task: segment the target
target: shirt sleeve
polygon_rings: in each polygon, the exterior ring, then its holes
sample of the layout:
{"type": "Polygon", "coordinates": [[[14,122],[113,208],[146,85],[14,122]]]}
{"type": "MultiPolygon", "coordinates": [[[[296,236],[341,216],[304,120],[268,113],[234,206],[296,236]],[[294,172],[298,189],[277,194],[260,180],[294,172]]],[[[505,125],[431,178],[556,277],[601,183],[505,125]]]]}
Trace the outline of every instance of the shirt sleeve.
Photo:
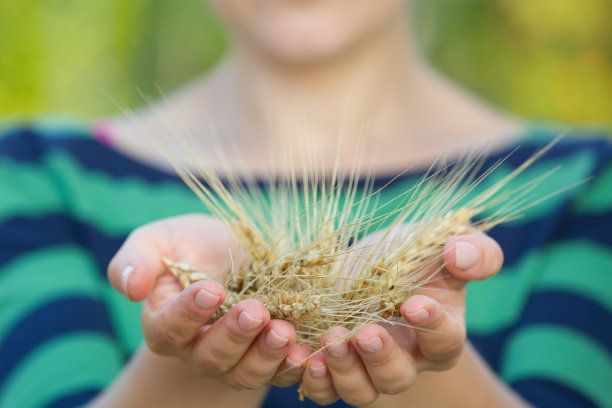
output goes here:
{"type": "Polygon", "coordinates": [[[500,366],[500,376],[531,404],[540,407],[567,407],[612,406],[610,383],[612,375],[612,166],[610,159],[612,147],[609,143],[601,143],[603,158],[595,177],[582,187],[567,212],[568,217],[559,223],[550,245],[540,251],[535,262],[538,278],[526,303],[520,320],[507,341],[500,366]]]}
{"type": "Polygon", "coordinates": [[[90,252],[80,243],[78,226],[71,218],[56,175],[47,168],[45,161],[47,153],[40,139],[34,132],[24,129],[12,131],[0,138],[0,407],[76,406],[84,404],[108,385],[121,369],[124,361],[104,299],[105,279],[90,252]]]}

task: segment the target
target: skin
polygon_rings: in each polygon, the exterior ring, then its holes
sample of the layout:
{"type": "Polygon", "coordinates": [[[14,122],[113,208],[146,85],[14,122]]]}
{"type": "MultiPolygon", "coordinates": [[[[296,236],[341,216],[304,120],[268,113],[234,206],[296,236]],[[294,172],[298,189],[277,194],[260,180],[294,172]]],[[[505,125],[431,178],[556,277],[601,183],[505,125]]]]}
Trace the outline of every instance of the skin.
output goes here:
{"type": "MultiPolygon", "coordinates": [[[[224,398],[217,406],[258,406],[262,397],[262,385],[288,386],[302,380],[304,394],[322,406],[340,399],[357,406],[372,403],[383,393],[385,406],[416,404],[421,396],[436,393],[440,405],[519,406],[524,403],[498,380],[469,345],[465,347],[465,283],[488,278],[498,273],[503,261],[502,251],[494,241],[481,233],[454,237],[445,245],[446,274],[401,305],[403,319],[420,330],[401,328],[388,330],[379,325],[369,325],[347,340],[337,341],[346,329],[336,328],[324,336],[322,346],[333,344],[305,361],[311,351],[295,343],[295,328],[283,321],[272,320],[264,306],[254,299],[240,303],[221,319],[211,324],[210,318],[226,296],[221,286],[211,281],[196,282],[184,291],[161,263],[162,256],[183,260],[217,275],[228,269],[227,248],[239,253],[235,239],[217,220],[201,215],[188,215],[147,224],[133,232],[109,265],[108,274],[111,284],[131,301],[143,301],[142,325],[147,344],[120,378],[95,402],[99,406],[115,406],[120,397],[137,404],[146,402],[137,390],[147,389],[146,401],[155,401],[159,407],[166,398],[174,405],[191,406],[213,395],[224,398]],[[448,387],[452,399],[444,400],[439,390],[448,387]],[[167,386],[152,373],[163,369],[167,386]],[[481,400],[474,401],[474,387],[480,390],[481,400]],[[247,388],[247,396],[229,390],[247,388]],[[470,387],[451,386],[469,380],[470,387]],[[431,381],[430,372],[441,373],[431,381]]],[[[211,0],[229,29],[235,48],[206,79],[197,80],[169,97],[170,102],[138,113],[142,125],[157,132],[166,132],[161,116],[170,116],[195,135],[206,134],[212,125],[228,145],[235,145],[250,158],[245,163],[228,158],[226,164],[259,176],[270,169],[265,154],[273,147],[282,151],[297,144],[305,135],[296,130],[295,118],[307,117],[308,141],[326,162],[334,162],[340,129],[347,139],[339,157],[340,167],[349,168],[356,153],[355,138],[359,135],[368,152],[363,168],[375,168],[379,174],[401,172],[409,164],[423,168],[442,155],[452,156],[467,147],[496,149],[510,143],[521,127],[515,120],[497,112],[437,75],[417,56],[410,40],[406,1],[334,0],[211,0]]],[[[149,145],[134,137],[137,127],[123,119],[113,119],[115,148],[138,160],[164,169],[164,159],[149,145]]],[[[212,167],[221,167],[205,147],[202,156],[212,167]]],[[[281,172],[288,170],[279,165],[270,171],[281,172]]],[[[195,140],[206,147],[206,138],[195,140]]]]}
{"type": "Polygon", "coordinates": [[[161,262],[162,255],[177,259],[186,259],[205,270],[228,270],[227,248],[236,248],[236,240],[219,221],[204,215],[185,215],[148,224],[134,231],[110,263],[108,277],[113,286],[131,300],[143,300],[142,325],[148,348],[157,355],[178,357],[184,364],[183,376],[198,378],[202,376],[219,380],[236,389],[256,389],[270,383],[285,387],[301,380],[305,394],[319,404],[326,405],[341,398],[351,405],[363,405],[373,402],[379,394],[397,394],[411,387],[419,372],[426,370],[449,370],[460,360],[465,340],[465,283],[470,280],[486,279],[498,272],[504,256],[495,241],[483,234],[462,235],[454,237],[446,243],[444,260],[447,264],[445,277],[434,282],[404,303],[401,308],[402,317],[410,324],[428,331],[398,327],[389,331],[379,325],[368,325],[347,341],[336,341],[348,331],[340,327],[323,336],[322,345],[328,348],[304,361],[311,353],[307,347],[295,344],[296,333],[292,325],[283,321],[271,320],[267,309],[255,299],[241,302],[222,318],[211,324],[210,318],[224,299],[225,293],[222,286],[213,281],[196,282],[184,290],[161,262]],[[457,245],[470,245],[471,254],[456,267],[457,245]],[[126,269],[133,269],[126,280],[124,275],[126,269]],[[250,317],[240,316],[246,312],[250,317]]]}

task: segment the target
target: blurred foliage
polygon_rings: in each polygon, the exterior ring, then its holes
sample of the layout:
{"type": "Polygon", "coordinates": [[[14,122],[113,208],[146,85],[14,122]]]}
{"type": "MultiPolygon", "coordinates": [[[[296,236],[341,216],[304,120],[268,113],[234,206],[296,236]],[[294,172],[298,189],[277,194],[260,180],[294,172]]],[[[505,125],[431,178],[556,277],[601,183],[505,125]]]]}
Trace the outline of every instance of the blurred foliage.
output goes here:
{"type": "MultiPolygon", "coordinates": [[[[224,53],[227,43],[222,27],[203,0],[0,0],[0,115],[66,112],[92,117],[116,111],[112,98],[135,106],[143,102],[136,89],[151,91],[158,85],[166,91],[186,82],[211,66],[224,53]]],[[[423,52],[434,65],[454,79],[500,107],[524,116],[565,121],[612,124],[612,0],[413,0],[417,2],[414,17],[415,27],[423,52]]]]}

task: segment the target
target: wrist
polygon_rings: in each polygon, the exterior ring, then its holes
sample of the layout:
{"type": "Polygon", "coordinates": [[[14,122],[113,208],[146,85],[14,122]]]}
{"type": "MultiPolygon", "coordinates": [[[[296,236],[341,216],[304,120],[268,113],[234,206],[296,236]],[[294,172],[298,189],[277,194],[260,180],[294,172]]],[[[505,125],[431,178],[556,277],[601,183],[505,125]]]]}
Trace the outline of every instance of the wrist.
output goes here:
{"type": "Polygon", "coordinates": [[[135,354],[119,377],[114,382],[91,406],[98,407],[146,406],[150,407],[193,406],[201,406],[204,401],[211,406],[220,407],[258,407],[267,392],[266,387],[255,390],[238,391],[233,389],[219,379],[198,376],[190,366],[177,358],[160,356],[151,351],[144,344],[135,354]]]}
{"type": "Polygon", "coordinates": [[[454,367],[444,371],[423,371],[417,377],[414,386],[401,394],[393,395],[383,395],[370,407],[383,407],[387,408],[404,407],[408,404],[412,406],[434,406],[507,407],[524,407],[528,405],[525,401],[500,380],[497,376],[487,365],[471,344],[466,343],[458,361],[454,367]]]}

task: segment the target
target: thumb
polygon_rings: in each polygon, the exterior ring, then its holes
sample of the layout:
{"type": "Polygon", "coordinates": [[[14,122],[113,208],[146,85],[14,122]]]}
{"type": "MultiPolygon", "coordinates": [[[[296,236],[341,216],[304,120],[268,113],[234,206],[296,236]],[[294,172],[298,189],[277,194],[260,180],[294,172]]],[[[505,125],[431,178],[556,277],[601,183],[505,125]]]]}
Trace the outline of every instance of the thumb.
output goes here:
{"type": "Polygon", "coordinates": [[[156,222],[138,228],[131,233],[110,262],[107,271],[108,279],[114,288],[132,301],[141,301],[150,294],[158,277],[166,272],[166,267],[162,261],[163,252],[159,249],[168,245],[168,237],[160,222],[156,222]]]}

